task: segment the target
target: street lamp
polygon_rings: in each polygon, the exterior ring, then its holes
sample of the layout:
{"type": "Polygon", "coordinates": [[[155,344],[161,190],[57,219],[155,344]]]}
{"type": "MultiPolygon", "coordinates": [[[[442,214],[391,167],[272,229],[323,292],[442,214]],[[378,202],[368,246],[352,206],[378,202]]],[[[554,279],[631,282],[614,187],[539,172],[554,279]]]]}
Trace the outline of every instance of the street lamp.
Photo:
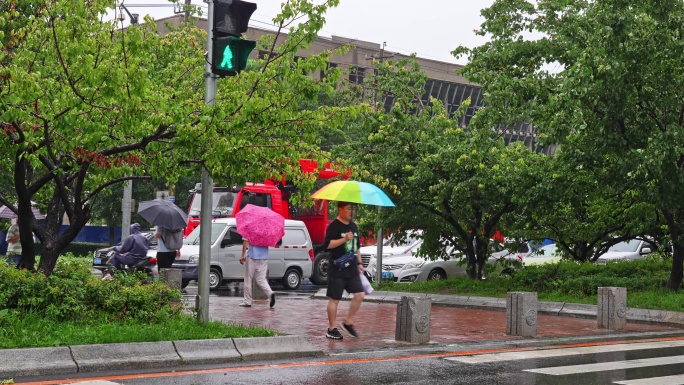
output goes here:
{"type": "Polygon", "coordinates": [[[124,17],[123,11],[125,11],[129,16],[132,25],[136,25],[138,24],[139,14],[137,13],[130,13],[127,7],[122,3],[120,4],[119,5],[119,12],[120,10],[119,16],[119,20],[121,21],[125,20],[125,15],[124,17]]]}

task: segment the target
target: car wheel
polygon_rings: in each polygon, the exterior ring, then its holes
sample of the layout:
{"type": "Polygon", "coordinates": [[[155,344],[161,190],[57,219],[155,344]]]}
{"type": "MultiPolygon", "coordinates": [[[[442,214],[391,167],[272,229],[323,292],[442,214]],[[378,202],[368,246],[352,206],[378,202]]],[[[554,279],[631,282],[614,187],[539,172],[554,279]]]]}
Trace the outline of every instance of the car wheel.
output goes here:
{"type": "Polygon", "coordinates": [[[215,290],[219,288],[221,286],[222,282],[222,275],[218,268],[213,267],[210,269],[209,278],[209,289],[211,290],[215,290]]]}
{"type": "Polygon", "coordinates": [[[283,285],[286,290],[296,290],[300,286],[302,279],[301,274],[296,268],[291,268],[286,271],[285,275],[282,280],[283,285]]]}
{"type": "Polygon", "coordinates": [[[313,284],[317,285],[327,285],[328,270],[329,258],[329,253],[324,252],[316,255],[314,262],[313,269],[313,273],[310,279],[313,284]]]}
{"type": "Polygon", "coordinates": [[[442,280],[446,279],[446,273],[441,269],[434,269],[432,270],[431,270],[427,277],[428,282],[429,281],[434,280],[442,280]]]}

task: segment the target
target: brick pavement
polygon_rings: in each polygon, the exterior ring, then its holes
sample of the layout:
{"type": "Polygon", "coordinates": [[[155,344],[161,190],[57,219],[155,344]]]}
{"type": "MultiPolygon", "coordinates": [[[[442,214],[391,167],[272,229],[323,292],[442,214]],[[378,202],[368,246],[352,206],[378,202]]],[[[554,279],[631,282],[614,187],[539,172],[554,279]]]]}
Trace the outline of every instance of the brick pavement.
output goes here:
{"type": "MultiPolygon", "coordinates": [[[[255,301],[250,309],[237,306],[242,298],[210,296],[209,314],[212,319],[250,325],[262,325],[287,335],[303,335],[316,347],[330,353],[353,350],[354,351],[393,347],[410,346],[411,344],[395,341],[396,304],[364,302],[355,322],[356,328],[360,335],[358,339],[351,338],[343,332],[344,341],[333,341],[325,337],[327,322],[326,307],[327,301],[300,295],[277,295],[277,301],[274,309],[268,308],[268,301],[255,301]]],[[[431,343],[453,343],[513,340],[526,338],[506,335],[506,311],[471,309],[452,307],[446,307],[433,304],[431,320],[431,343]]],[[[661,331],[680,330],[679,328],[657,324],[645,324],[628,322],[625,330],[620,332],[598,329],[596,319],[591,319],[545,315],[539,314],[538,319],[538,337],[558,337],[613,334],[641,331],[661,331]]],[[[338,323],[344,319],[349,307],[349,301],[341,301],[338,311],[338,323]]]]}

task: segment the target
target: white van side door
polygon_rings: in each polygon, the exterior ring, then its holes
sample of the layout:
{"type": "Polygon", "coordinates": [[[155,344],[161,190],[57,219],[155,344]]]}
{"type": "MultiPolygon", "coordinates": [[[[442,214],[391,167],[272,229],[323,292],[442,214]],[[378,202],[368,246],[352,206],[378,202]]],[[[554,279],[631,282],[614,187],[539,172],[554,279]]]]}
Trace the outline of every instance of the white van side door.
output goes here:
{"type": "Polygon", "coordinates": [[[212,265],[216,264],[221,268],[224,279],[244,279],[244,265],[240,264],[240,260],[242,248],[242,239],[237,234],[235,226],[230,226],[223,236],[222,240],[218,245],[216,252],[212,252],[212,265]]]}

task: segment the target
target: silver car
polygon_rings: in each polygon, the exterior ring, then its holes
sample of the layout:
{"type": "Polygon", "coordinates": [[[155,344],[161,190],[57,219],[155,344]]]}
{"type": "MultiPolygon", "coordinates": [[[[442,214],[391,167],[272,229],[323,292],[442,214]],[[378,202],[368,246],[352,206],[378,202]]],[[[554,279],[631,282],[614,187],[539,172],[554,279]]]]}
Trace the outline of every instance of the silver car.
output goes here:
{"type": "Polygon", "coordinates": [[[599,264],[606,264],[607,262],[623,260],[631,260],[642,259],[648,254],[657,249],[656,245],[652,241],[643,239],[631,239],[633,240],[624,241],[611,246],[606,253],[602,254],[595,262],[599,264]]]}

